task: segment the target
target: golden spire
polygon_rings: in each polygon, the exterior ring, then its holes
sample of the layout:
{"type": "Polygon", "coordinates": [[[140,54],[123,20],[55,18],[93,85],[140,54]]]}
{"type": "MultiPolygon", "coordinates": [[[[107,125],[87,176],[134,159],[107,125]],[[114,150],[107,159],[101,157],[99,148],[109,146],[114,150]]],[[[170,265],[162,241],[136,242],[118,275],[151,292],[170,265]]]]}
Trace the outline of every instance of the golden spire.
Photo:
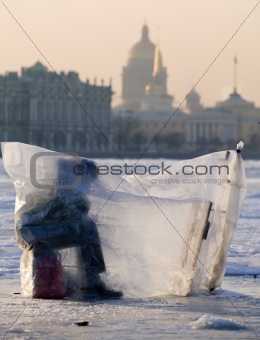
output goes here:
{"type": "Polygon", "coordinates": [[[157,43],[156,45],[154,55],[154,63],[153,72],[152,74],[154,77],[160,74],[162,65],[161,54],[160,55],[159,40],[159,33],[158,35],[157,43]]]}

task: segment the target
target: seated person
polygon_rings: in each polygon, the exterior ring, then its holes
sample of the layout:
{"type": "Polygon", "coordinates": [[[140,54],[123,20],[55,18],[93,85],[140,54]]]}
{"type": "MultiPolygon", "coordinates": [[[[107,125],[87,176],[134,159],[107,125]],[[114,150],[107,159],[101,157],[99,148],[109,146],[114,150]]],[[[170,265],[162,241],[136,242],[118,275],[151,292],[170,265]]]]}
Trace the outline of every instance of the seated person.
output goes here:
{"type": "MultiPolygon", "coordinates": [[[[106,271],[106,269],[98,231],[95,222],[88,217],[88,213],[90,208],[90,203],[81,191],[76,188],[74,189],[58,189],[47,198],[37,200],[37,204],[34,202],[29,209],[25,205],[25,209],[21,209],[16,215],[16,229],[18,241],[25,250],[28,247],[39,254],[41,250],[56,250],[80,246],[82,258],[87,279],[85,285],[84,290],[96,293],[102,297],[111,298],[121,297],[123,293],[106,288],[105,284],[100,278],[100,274],[106,271]]],[[[88,172],[88,181],[93,181],[97,176],[96,166],[93,162],[87,161],[91,171],[88,172]]],[[[62,170],[67,169],[64,165],[65,159],[60,164],[62,170]]]]}

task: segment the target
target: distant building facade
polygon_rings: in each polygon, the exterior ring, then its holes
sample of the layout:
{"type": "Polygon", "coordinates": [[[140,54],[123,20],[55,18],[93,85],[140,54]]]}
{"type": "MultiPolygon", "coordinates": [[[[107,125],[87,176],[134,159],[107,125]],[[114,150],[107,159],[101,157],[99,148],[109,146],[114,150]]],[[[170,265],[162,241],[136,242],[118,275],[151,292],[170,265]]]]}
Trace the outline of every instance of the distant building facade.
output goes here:
{"type": "Polygon", "coordinates": [[[127,64],[123,69],[122,80],[122,103],[113,109],[113,143],[119,149],[135,150],[148,148],[148,152],[157,152],[176,149],[187,150],[206,150],[210,151],[233,147],[240,139],[260,152],[260,108],[256,108],[253,102],[246,101],[237,91],[235,83],[234,91],[227,100],[219,102],[213,107],[203,107],[200,100],[200,95],[193,89],[186,97],[186,108],[176,108],[172,107],[173,97],[167,93],[167,71],[162,62],[162,55],[159,48],[159,44],[155,45],[149,40],[149,28],[145,24],[142,29],[141,40],[130,49],[127,64]]]}
{"type": "Polygon", "coordinates": [[[50,72],[45,66],[38,62],[33,66],[29,68],[22,68],[21,77],[15,72],[9,72],[4,76],[0,76],[0,141],[18,141],[37,145],[51,149],[62,151],[79,152],[85,153],[90,152],[105,152],[110,150],[110,143],[106,140],[111,138],[111,103],[112,91],[111,86],[98,85],[81,82],[76,72],[61,73],[57,76],[54,72],[50,72]]]}
{"type": "Polygon", "coordinates": [[[238,140],[242,140],[248,145],[252,145],[254,140],[260,140],[260,132],[259,128],[260,114],[260,108],[256,108],[253,102],[246,101],[235,89],[226,100],[218,102],[215,107],[209,108],[203,108],[202,105],[197,105],[196,109],[187,114],[186,125],[187,123],[187,130],[186,134],[187,144],[190,147],[196,147],[196,145],[223,146],[235,145],[238,140]]]}

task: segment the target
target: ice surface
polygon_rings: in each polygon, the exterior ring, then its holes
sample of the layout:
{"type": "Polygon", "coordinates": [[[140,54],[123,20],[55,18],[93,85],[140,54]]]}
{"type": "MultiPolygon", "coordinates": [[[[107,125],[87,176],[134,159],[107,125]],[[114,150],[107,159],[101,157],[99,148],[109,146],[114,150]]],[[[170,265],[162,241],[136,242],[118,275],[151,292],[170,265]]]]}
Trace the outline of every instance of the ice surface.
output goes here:
{"type": "MultiPolygon", "coordinates": [[[[227,318],[243,324],[244,320],[240,316],[240,312],[259,337],[260,313],[260,301],[259,276],[255,279],[251,276],[242,275],[255,271],[259,266],[259,262],[252,261],[259,254],[254,254],[250,249],[257,249],[260,242],[259,223],[259,203],[260,193],[253,181],[260,179],[260,161],[245,161],[247,176],[252,185],[248,190],[241,216],[239,220],[227,259],[227,274],[231,270],[239,275],[225,277],[222,287],[224,293],[211,296],[202,294],[186,298],[182,297],[164,296],[160,298],[138,299],[123,299],[119,301],[96,301],[72,300],[67,299],[62,301],[21,299],[19,295],[13,295],[20,291],[19,262],[22,251],[17,247],[14,232],[14,208],[15,192],[10,180],[3,168],[3,163],[0,158],[0,215],[1,219],[0,236],[0,337],[6,334],[4,339],[37,339],[41,338],[56,339],[111,339],[131,339],[142,338],[171,339],[175,338],[184,339],[256,339],[257,337],[250,329],[237,331],[228,330],[200,329],[192,329],[190,323],[206,314],[214,318],[227,318]],[[77,327],[73,323],[81,320],[90,320],[90,327],[77,327]]],[[[144,164],[154,164],[154,160],[146,160],[144,164]]],[[[118,160],[107,160],[107,163],[114,164],[118,160]]],[[[133,159],[129,164],[135,164],[133,159]]]]}

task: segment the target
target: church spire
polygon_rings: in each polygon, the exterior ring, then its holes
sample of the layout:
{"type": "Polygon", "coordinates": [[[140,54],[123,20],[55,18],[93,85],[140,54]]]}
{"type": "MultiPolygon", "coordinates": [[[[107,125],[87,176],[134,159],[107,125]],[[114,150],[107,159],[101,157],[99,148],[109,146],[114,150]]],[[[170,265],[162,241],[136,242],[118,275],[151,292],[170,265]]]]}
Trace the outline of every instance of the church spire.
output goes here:
{"type": "Polygon", "coordinates": [[[153,74],[152,72],[153,77],[155,77],[159,75],[161,71],[162,65],[162,61],[159,45],[159,38],[157,44],[157,46],[156,44],[154,55],[154,61],[153,74]]]}
{"type": "Polygon", "coordinates": [[[159,46],[159,40],[158,38],[157,44],[154,51],[154,63],[152,77],[151,82],[146,88],[146,93],[148,93],[154,95],[162,95],[166,94],[166,87],[165,76],[164,71],[162,65],[162,59],[159,46]]]}

